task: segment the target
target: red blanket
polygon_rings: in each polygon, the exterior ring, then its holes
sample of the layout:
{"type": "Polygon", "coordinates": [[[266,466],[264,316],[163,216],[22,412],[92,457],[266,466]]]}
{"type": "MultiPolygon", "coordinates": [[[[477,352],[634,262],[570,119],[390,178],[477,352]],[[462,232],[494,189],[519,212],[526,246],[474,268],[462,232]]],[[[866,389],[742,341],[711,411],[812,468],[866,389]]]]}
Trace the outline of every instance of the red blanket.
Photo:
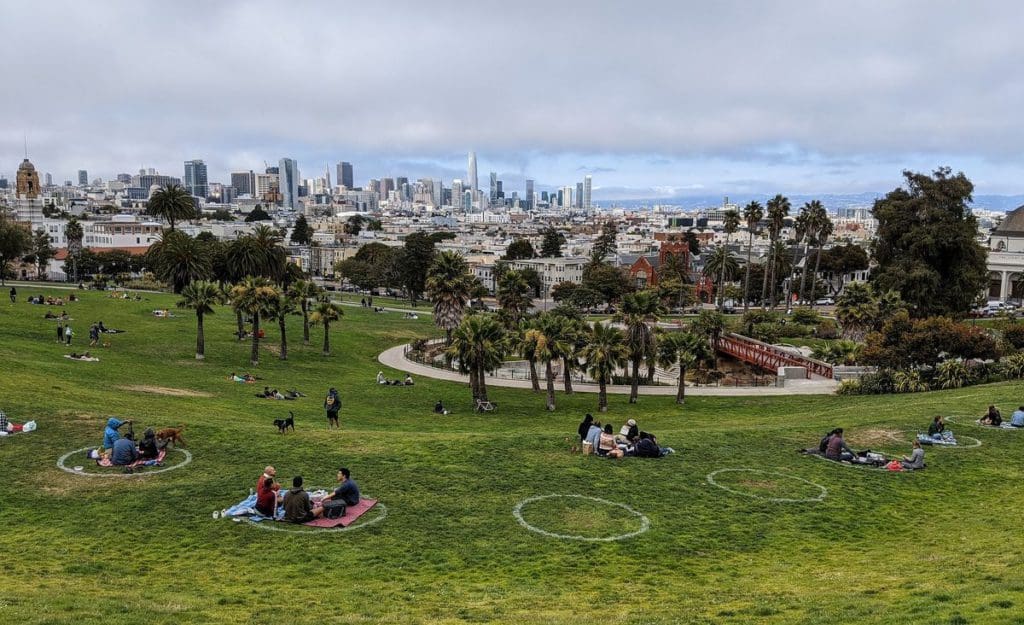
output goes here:
{"type": "Polygon", "coordinates": [[[304,525],[313,527],[324,528],[333,528],[338,526],[347,527],[377,504],[377,499],[360,499],[357,505],[347,507],[345,515],[339,518],[333,519],[320,518],[306,523],[304,525]]]}

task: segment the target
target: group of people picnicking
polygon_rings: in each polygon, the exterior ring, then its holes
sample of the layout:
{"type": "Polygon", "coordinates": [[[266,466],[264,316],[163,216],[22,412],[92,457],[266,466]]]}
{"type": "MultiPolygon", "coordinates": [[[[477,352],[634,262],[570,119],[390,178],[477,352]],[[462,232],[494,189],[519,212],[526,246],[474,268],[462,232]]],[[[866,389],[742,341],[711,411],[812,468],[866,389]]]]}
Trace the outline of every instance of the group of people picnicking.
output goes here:
{"type": "Polygon", "coordinates": [[[658,458],[675,452],[673,448],[660,446],[655,436],[649,432],[641,431],[634,419],[628,419],[616,435],[613,425],[609,422],[603,425],[588,413],[579,425],[578,430],[582,452],[586,455],[595,454],[599,456],[612,458],[635,457],[658,458]]]}
{"type": "Polygon", "coordinates": [[[295,400],[305,396],[304,394],[294,389],[288,390],[282,394],[276,388],[272,389],[265,385],[263,392],[256,394],[256,397],[265,399],[284,400],[295,400]]]}
{"type": "Polygon", "coordinates": [[[396,378],[392,380],[387,378],[382,371],[379,371],[376,377],[377,384],[381,385],[404,386],[412,386],[415,384],[410,374],[407,373],[404,380],[396,378]]]}
{"type": "Polygon", "coordinates": [[[883,467],[893,471],[914,470],[925,469],[924,451],[919,440],[912,441],[912,448],[910,456],[904,456],[899,459],[892,459],[871,450],[855,451],[846,443],[843,428],[834,428],[820,439],[818,447],[809,449],[800,450],[804,453],[818,455],[832,461],[883,467]]]}
{"type": "Polygon", "coordinates": [[[994,405],[990,405],[987,412],[978,422],[978,424],[995,427],[1003,427],[1007,425],[1014,428],[1024,428],[1024,406],[1020,406],[1012,413],[1011,418],[1008,424],[1004,424],[1000,411],[994,405]]]}
{"type": "Polygon", "coordinates": [[[150,461],[155,464],[160,456],[160,452],[166,448],[169,442],[157,438],[155,430],[151,427],[146,429],[141,440],[136,441],[133,426],[133,420],[122,420],[115,417],[110,417],[106,424],[103,435],[102,447],[88,451],[88,456],[103,465],[108,460],[110,465],[124,468],[125,472],[130,473],[134,470],[130,467],[141,461],[150,461]],[[119,430],[126,425],[128,430],[123,433],[119,430]]]}
{"type": "Polygon", "coordinates": [[[359,503],[361,496],[358,486],[351,476],[350,469],[341,466],[337,472],[337,485],[331,493],[316,501],[304,489],[304,481],[302,476],[295,476],[292,481],[292,487],[282,494],[280,485],[276,482],[276,469],[272,466],[267,466],[257,481],[255,510],[260,514],[270,518],[278,518],[278,507],[283,508],[283,520],[294,523],[306,523],[319,518],[338,518],[344,515],[347,507],[355,506],[359,503]]]}

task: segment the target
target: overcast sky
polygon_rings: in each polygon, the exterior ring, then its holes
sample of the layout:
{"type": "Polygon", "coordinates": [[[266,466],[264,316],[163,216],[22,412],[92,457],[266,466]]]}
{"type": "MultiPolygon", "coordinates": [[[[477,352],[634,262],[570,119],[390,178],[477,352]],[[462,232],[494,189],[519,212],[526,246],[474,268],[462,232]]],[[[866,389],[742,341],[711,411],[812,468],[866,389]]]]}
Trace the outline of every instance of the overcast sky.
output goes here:
{"type": "Polygon", "coordinates": [[[0,175],[11,176],[22,158],[24,134],[35,166],[62,182],[84,169],[105,179],[146,166],[181,177],[184,159],[205,159],[212,181],[224,181],[231,169],[258,169],[285,156],[297,158],[303,177],[314,177],[341,159],[353,162],[357,184],[382,176],[465,178],[466,151],[477,151],[481,186],[494,169],[512,192],[529,176],[543,186],[571,184],[591,172],[597,197],[654,197],[681,194],[883,192],[900,185],[902,168],[929,171],[943,164],[965,172],[976,183],[976,193],[1024,194],[1024,35],[1024,3],[917,1],[732,2],[683,0],[610,2],[548,0],[435,2],[174,1],[31,2],[0,0],[0,56],[3,66],[0,106],[0,175]]]}

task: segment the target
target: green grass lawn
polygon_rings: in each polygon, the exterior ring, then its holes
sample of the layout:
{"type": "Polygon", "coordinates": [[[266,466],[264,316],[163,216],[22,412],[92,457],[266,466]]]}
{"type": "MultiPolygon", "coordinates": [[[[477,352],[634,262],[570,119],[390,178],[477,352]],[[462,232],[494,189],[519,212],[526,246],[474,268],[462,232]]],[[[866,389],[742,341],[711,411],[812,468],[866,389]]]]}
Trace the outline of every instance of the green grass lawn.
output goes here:
{"type": "Polygon", "coordinates": [[[333,356],[321,356],[322,329],[314,327],[311,346],[301,346],[301,317],[289,321],[289,361],[276,359],[277,329],[269,325],[258,368],[248,365],[250,344],[232,340],[234,314],[223,308],[207,320],[207,360],[194,360],[195,318],[186,310],[171,319],[153,318],[151,309],[173,306],[172,295],[151,295],[144,303],[113,300],[93,291],[67,307],[74,320],[76,351],[84,348],[90,321],[124,329],[94,364],[65,360],[44,306],[27,305],[25,286],[17,305],[0,304],[0,406],[14,421],[37,420],[39,431],[0,439],[0,466],[6,487],[0,506],[0,623],[204,624],[353,623],[831,623],[1024,623],[1024,539],[1021,534],[1024,434],[953,425],[953,430],[982,440],[980,448],[926,450],[927,471],[895,475],[836,465],[795,454],[833,426],[844,426],[854,447],[909,454],[909,437],[935,414],[979,414],[993,401],[1007,413],[1024,398],[1019,382],[897,397],[690,398],[682,409],[669,398],[642,397],[633,407],[616,395],[605,418],[618,425],[631,416],[679,453],[660,460],[608,461],[569,453],[581,415],[596,408],[595,394],[557,395],[558,411],[544,412],[542,394],[493,387],[498,413],[472,414],[467,387],[420,378],[415,387],[377,387],[378,352],[415,337],[436,335],[427,316],[413,321],[348,306],[332,334],[333,356]],[[282,482],[302,473],[310,486],[330,486],[339,465],[349,466],[364,493],[386,504],[386,518],[361,530],[288,534],[214,518],[210,514],[242,499],[267,463],[275,464],[282,482]],[[65,452],[100,444],[103,424],[109,415],[135,419],[135,427],[183,425],[194,462],[178,470],[145,477],[83,477],[62,472],[54,464],[65,452]],[[258,387],[226,381],[230,372],[253,371],[277,389],[296,387],[310,396],[294,402],[257,400],[258,387]],[[572,496],[532,500],[519,507],[524,523],[552,534],[598,539],[650,529],[623,541],[573,541],[531,532],[512,513],[524,499],[551,494],[591,496],[617,505],[572,496]],[[328,431],[320,403],[329,385],[342,391],[341,431],[328,431]],[[279,436],[271,421],[294,410],[297,431],[279,436]],[[158,394],[138,387],[178,388],[194,396],[158,394]],[[439,397],[454,413],[441,418],[430,411],[439,397]],[[812,500],[784,504],[771,498],[812,500]]]}

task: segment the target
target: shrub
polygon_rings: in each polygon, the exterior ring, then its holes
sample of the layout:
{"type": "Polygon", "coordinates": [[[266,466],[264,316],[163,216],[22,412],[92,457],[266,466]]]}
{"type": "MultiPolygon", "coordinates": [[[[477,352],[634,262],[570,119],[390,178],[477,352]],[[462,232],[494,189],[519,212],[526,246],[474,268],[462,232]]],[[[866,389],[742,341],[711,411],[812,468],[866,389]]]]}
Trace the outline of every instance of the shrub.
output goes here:
{"type": "Polygon", "coordinates": [[[822,319],[816,326],[814,330],[814,334],[817,338],[828,339],[836,339],[839,335],[839,330],[835,321],[831,319],[822,319]]]}
{"type": "Polygon", "coordinates": [[[1024,353],[1017,353],[1002,359],[1000,363],[1003,375],[1010,379],[1019,379],[1024,378],[1024,353]]]}
{"type": "Polygon", "coordinates": [[[751,334],[752,338],[769,343],[777,342],[783,331],[783,327],[780,323],[764,322],[753,325],[751,334]]]}
{"type": "Polygon", "coordinates": [[[744,314],[741,322],[744,327],[749,327],[757,324],[766,323],[777,323],[781,322],[782,318],[781,314],[773,311],[751,310],[744,314]]]}
{"type": "Polygon", "coordinates": [[[821,316],[817,311],[810,309],[797,309],[792,313],[790,320],[792,323],[804,325],[816,325],[822,320],[821,316]]]}
{"type": "Polygon", "coordinates": [[[959,360],[948,360],[939,364],[936,369],[935,383],[938,388],[946,389],[959,388],[971,384],[973,378],[972,373],[965,363],[959,360]]]}
{"type": "Polygon", "coordinates": [[[812,336],[815,330],[813,326],[797,324],[795,323],[788,323],[783,326],[782,331],[782,335],[786,337],[800,338],[812,336]]]}
{"type": "Polygon", "coordinates": [[[898,393],[910,393],[921,392],[929,390],[929,385],[923,380],[919,371],[915,370],[901,370],[894,373],[892,377],[893,385],[893,390],[898,393]]]}
{"type": "Polygon", "coordinates": [[[858,395],[863,394],[863,392],[860,380],[847,379],[842,381],[839,385],[836,391],[836,394],[841,395],[858,395]]]}
{"type": "Polygon", "coordinates": [[[1014,324],[1007,327],[1003,330],[1003,340],[1009,345],[1016,349],[1021,349],[1024,345],[1024,324],[1014,324]]]}
{"type": "Polygon", "coordinates": [[[882,369],[875,373],[867,374],[861,377],[859,381],[860,394],[888,394],[894,392],[893,371],[886,369],[882,369]]]}

